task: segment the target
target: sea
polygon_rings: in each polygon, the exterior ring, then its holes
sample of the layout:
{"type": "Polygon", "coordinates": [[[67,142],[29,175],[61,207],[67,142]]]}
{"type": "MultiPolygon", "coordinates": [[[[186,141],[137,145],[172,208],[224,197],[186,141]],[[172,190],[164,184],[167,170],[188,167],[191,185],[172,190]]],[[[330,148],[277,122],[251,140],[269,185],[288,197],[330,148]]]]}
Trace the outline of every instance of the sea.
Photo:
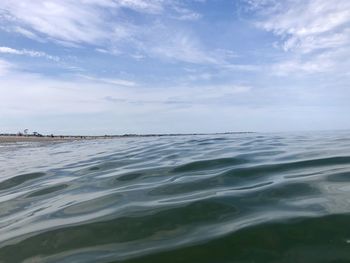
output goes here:
{"type": "Polygon", "coordinates": [[[253,133],[150,137],[130,137],[110,139],[82,140],[62,142],[21,142],[0,144],[0,263],[23,262],[27,263],[40,262],[90,263],[95,262],[161,263],[182,262],[190,263],[271,262],[350,262],[350,131],[325,132],[253,133]]]}

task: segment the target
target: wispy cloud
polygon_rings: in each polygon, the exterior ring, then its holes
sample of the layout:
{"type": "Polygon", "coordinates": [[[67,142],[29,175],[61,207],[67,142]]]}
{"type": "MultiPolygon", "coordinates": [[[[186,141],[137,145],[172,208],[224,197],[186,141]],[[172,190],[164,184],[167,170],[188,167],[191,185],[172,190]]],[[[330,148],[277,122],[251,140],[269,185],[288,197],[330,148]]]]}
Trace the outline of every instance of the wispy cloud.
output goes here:
{"type": "Polygon", "coordinates": [[[128,36],[128,27],[123,25],[121,19],[114,19],[119,17],[120,9],[125,8],[147,13],[157,13],[162,11],[162,1],[124,0],[119,1],[107,0],[98,1],[94,0],[79,0],[75,1],[69,0],[58,0],[45,1],[41,0],[32,2],[21,0],[14,2],[9,0],[5,0],[0,3],[3,20],[10,22],[6,24],[8,30],[12,30],[27,37],[34,38],[40,37],[46,40],[56,41],[57,43],[102,45],[111,40],[126,37],[128,36]]]}
{"type": "Polygon", "coordinates": [[[273,12],[266,20],[259,23],[260,27],[282,37],[282,48],[287,51],[290,50],[299,50],[305,53],[313,51],[317,49],[326,48],[335,48],[342,45],[347,44],[350,39],[349,34],[350,12],[350,2],[346,0],[333,1],[313,0],[299,1],[285,1],[285,5],[281,6],[278,10],[273,12]]]}
{"type": "Polygon", "coordinates": [[[133,87],[137,86],[137,83],[133,81],[123,79],[107,78],[98,78],[90,76],[84,75],[77,75],[80,77],[84,79],[90,80],[94,82],[114,85],[119,86],[129,87],[133,87]]]}
{"type": "MultiPolygon", "coordinates": [[[[193,11],[185,7],[181,6],[180,7],[178,3],[177,4],[173,4],[173,8],[176,12],[175,16],[174,14],[173,17],[174,18],[180,20],[186,20],[191,21],[200,19],[202,16],[200,13],[196,12],[193,11]]],[[[175,1],[174,3],[176,3],[175,1]]]]}
{"type": "Polygon", "coordinates": [[[67,42],[74,44],[84,43],[96,45],[110,41],[116,38],[128,37],[129,24],[124,22],[121,13],[125,9],[130,9],[141,13],[158,15],[163,12],[165,8],[171,8],[171,11],[180,15],[180,20],[184,15],[194,16],[194,13],[187,9],[179,7],[174,1],[154,0],[147,1],[143,0],[103,0],[99,1],[95,0],[55,0],[47,1],[41,0],[30,2],[23,0],[19,0],[15,2],[8,0],[3,0],[0,4],[2,19],[11,23],[7,25],[8,29],[22,34],[28,37],[35,37],[40,36],[52,40],[67,42]]]}
{"type": "Polygon", "coordinates": [[[297,71],[309,73],[324,72],[335,69],[339,61],[338,50],[341,49],[342,54],[350,55],[350,2],[347,0],[331,1],[315,0],[280,1],[268,0],[248,0],[253,8],[262,14],[262,19],[256,23],[258,27],[271,32],[280,39],[275,44],[275,46],[293,55],[293,57],[281,62],[281,64],[276,67],[285,73],[297,71]]]}
{"type": "Polygon", "coordinates": [[[219,60],[220,59],[204,49],[198,41],[188,34],[181,32],[169,32],[162,31],[163,34],[156,38],[152,37],[150,42],[158,42],[159,44],[152,45],[151,44],[144,48],[149,48],[149,52],[153,55],[158,57],[163,58],[182,61],[190,63],[205,64],[212,64],[218,63],[219,60]],[[160,38],[164,39],[160,43],[160,38]]]}
{"type": "Polygon", "coordinates": [[[25,49],[20,50],[8,47],[0,47],[0,53],[7,54],[19,55],[23,55],[33,57],[41,57],[58,62],[60,59],[60,58],[56,56],[52,56],[45,53],[45,52],[29,50],[25,49]]]}
{"type": "Polygon", "coordinates": [[[137,105],[142,108],[143,105],[150,105],[158,107],[164,110],[194,107],[200,105],[215,106],[219,105],[223,106],[223,101],[228,101],[241,96],[245,96],[251,92],[252,87],[247,85],[228,84],[224,85],[191,86],[174,86],[168,89],[148,88],[147,92],[139,93],[134,93],[134,91],[130,90],[131,94],[119,94],[115,96],[108,96],[104,97],[105,102],[121,105],[137,105]]]}
{"type": "Polygon", "coordinates": [[[58,79],[38,74],[24,72],[17,68],[11,68],[11,65],[5,61],[0,60],[0,94],[0,111],[2,116],[9,115],[21,116],[23,114],[31,116],[57,114],[98,113],[105,112],[111,114],[118,111],[135,112],[143,112],[146,110],[155,108],[162,110],[168,110],[172,108],[186,107],[189,105],[221,105],[222,99],[228,99],[250,93],[252,87],[248,85],[231,84],[219,85],[191,86],[186,85],[182,86],[173,86],[166,89],[159,87],[153,87],[147,86],[142,89],[138,88],[139,84],[133,81],[120,79],[100,78],[83,75],[79,75],[64,79],[58,79]],[[8,87],[23,87],[15,89],[8,89],[8,87]]]}
{"type": "Polygon", "coordinates": [[[136,38],[138,50],[143,53],[155,58],[170,61],[173,63],[178,61],[195,64],[203,64],[221,66],[229,65],[232,58],[235,58],[235,54],[230,50],[209,48],[203,44],[203,42],[192,30],[174,26],[168,26],[158,23],[140,32],[141,38],[137,39],[136,38]]]}
{"type": "Polygon", "coordinates": [[[202,15],[189,9],[184,1],[178,0],[174,1],[162,0],[86,0],[55,0],[47,1],[41,0],[30,2],[23,0],[14,1],[5,0],[0,2],[1,27],[8,32],[15,32],[32,39],[43,41],[53,41],[58,44],[70,47],[92,45],[96,51],[119,55],[125,53],[152,57],[157,56],[193,63],[213,63],[213,57],[208,55],[191,37],[178,34],[173,37],[167,37],[168,43],[162,39],[158,41],[148,41],[156,35],[164,35],[164,31],[157,26],[161,17],[180,20],[198,20],[202,15]],[[138,22],[134,19],[125,19],[125,10],[132,10],[148,17],[146,24],[138,22]],[[153,30],[144,30],[149,27],[153,30]]]}

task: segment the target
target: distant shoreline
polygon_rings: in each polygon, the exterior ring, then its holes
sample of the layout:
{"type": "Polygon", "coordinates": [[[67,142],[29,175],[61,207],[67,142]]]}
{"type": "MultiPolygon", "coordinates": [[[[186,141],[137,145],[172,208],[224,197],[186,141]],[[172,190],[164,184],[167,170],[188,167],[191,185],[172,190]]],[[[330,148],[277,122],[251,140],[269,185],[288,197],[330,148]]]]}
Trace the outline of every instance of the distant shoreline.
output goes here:
{"type": "Polygon", "coordinates": [[[197,133],[175,134],[135,134],[113,135],[91,136],[65,135],[44,135],[39,136],[31,135],[26,135],[4,134],[0,134],[0,143],[23,142],[52,142],[56,141],[58,142],[78,140],[86,140],[105,139],[122,138],[145,137],[164,137],[185,136],[208,135],[220,135],[239,134],[243,134],[254,133],[252,132],[226,132],[224,133],[197,133]]]}
{"type": "Polygon", "coordinates": [[[79,137],[66,136],[62,137],[58,136],[50,137],[43,136],[45,137],[27,136],[26,136],[6,135],[0,135],[0,143],[7,143],[26,142],[45,142],[62,141],[81,140],[81,138],[79,137]]]}

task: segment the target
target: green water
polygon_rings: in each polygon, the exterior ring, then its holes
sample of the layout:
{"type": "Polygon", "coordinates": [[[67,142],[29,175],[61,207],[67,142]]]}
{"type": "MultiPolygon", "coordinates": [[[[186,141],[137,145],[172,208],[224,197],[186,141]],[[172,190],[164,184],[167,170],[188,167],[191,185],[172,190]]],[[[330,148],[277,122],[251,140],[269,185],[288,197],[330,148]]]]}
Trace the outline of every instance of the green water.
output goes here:
{"type": "Polygon", "coordinates": [[[0,262],[203,262],[350,262],[350,132],[278,134],[250,134],[148,138],[130,138],[62,143],[21,143],[0,145],[0,262]]]}

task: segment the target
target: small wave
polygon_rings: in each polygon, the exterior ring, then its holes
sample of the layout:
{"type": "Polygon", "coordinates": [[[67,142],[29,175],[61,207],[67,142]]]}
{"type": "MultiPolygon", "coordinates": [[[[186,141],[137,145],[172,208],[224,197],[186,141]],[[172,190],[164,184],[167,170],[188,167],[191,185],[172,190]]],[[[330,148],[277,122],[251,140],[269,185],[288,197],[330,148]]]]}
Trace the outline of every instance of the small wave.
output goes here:
{"type": "Polygon", "coordinates": [[[18,186],[28,181],[29,181],[45,176],[45,173],[39,172],[35,172],[37,173],[31,173],[19,175],[16,176],[0,182],[0,190],[8,189],[14,187],[18,186]]]}
{"type": "Polygon", "coordinates": [[[344,133],[325,136],[308,134],[251,134],[216,136],[209,136],[145,138],[132,138],[48,144],[27,144],[23,146],[5,145],[0,154],[0,160],[6,160],[0,167],[0,262],[201,262],[291,262],[345,262],[350,261],[348,224],[350,209],[350,145],[345,143],[349,141],[350,135],[344,133]]]}

